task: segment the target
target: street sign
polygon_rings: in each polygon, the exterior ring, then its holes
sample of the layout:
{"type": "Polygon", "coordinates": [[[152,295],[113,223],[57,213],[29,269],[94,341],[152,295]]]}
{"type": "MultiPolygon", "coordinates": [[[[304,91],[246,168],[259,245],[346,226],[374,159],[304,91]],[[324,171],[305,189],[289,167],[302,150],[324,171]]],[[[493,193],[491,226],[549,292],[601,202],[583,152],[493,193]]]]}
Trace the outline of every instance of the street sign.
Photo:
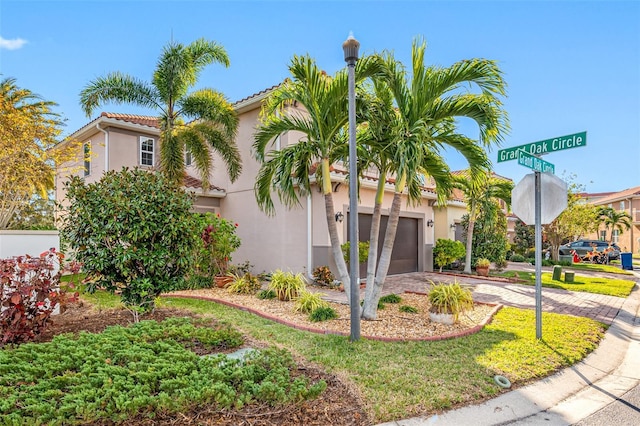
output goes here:
{"type": "Polygon", "coordinates": [[[533,156],[522,150],[518,150],[518,164],[529,168],[533,170],[539,172],[555,174],[555,167],[553,164],[533,156]]]}
{"type": "MultiPolygon", "coordinates": [[[[541,174],[541,224],[550,224],[567,206],[567,184],[561,179],[553,175],[547,174],[541,174]]],[[[535,181],[534,174],[528,174],[512,189],[512,210],[515,215],[527,225],[534,225],[535,221],[535,181]]]]}
{"type": "Polygon", "coordinates": [[[529,154],[536,155],[542,155],[548,153],[574,148],[586,146],[586,131],[578,133],[535,142],[519,146],[503,149],[498,151],[498,158],[497,162],[504,162],[518,159],[519,155],[518,151],[522,150],[529,154]]]}

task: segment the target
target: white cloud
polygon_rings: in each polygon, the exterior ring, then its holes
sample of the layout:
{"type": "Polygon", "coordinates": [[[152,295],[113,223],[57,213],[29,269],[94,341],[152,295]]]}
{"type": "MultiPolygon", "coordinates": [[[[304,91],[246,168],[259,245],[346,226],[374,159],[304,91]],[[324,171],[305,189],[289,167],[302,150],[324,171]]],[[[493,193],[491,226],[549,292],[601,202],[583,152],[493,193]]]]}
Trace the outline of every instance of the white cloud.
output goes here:
{"type": "Polygon", "coordinates": [[[23,45],[27,43],[27,41],[20,38],[12,39],[6,39],[0,36],[0,49],[4,49],[13,50],[20,49],[23,45]]]}

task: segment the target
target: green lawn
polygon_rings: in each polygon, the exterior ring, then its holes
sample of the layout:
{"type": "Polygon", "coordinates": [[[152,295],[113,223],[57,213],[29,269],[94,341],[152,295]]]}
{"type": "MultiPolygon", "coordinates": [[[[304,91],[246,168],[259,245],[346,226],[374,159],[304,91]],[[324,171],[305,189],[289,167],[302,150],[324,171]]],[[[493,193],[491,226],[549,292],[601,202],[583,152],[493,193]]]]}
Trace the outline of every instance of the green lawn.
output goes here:
{"type": "MultiPolygon", "coordinates": [[[[573,283],[566,283],[561,280],[552,280],[552,273],[545,272],[541,274],[542,287],[559,288],[567,290],[585,292],[608,295],[619,297],[627,297],[635,285],[635,281],[621,279],[594,277],[590,277],[576,274],[573,283]]],[[[507,271],[491,275],[512,278],[517,277],[523,285],[535,285],[535,273],[523,271],[507,271]]],[[[564,274],[567,270],[572,271],[578,268],[568,267],[563,267],[563,272],[562,277],[564,280],[564,274]]]]}
{"type": "Polygon", "coordinates": [[[535,340],[535,316],[533,311],[513,308],[503,308],[483,331],[470,336],[445,341],[392,343],[362,339],[356,343],[350,343],[346,337],[316,334],[293,329],[248,313],[211,302],[189,299],[165,298],[162,305],[191,310],[223,319],[254,338],[289,350],[296,355],[323,366],[328,371],[336,373],[350,381],[359,389],[375,422],[389,421],[450,408],[455,405],[477,402],[502,392],[492,378],[497,374],[503,374],[516,384],[546,376],[583,358],[596,347],[604,332],[604,325],[590,319],[547,313],[543,313],[543,341],[535,340]]]}

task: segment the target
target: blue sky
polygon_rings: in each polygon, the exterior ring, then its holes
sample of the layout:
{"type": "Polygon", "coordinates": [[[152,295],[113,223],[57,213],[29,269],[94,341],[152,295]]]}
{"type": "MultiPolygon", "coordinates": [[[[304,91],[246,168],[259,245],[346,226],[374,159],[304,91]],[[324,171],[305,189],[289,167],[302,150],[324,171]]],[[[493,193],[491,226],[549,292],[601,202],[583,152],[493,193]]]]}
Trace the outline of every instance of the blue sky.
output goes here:
{"type": "MultiPolygon", "coordinates": [[[[224,92],[232,103],[281,82],[288,75],[287,66],[293,54],[310,54],[329,74],[345,66],[341,45],[351,30],[361,44],[361,54],[390,50],[408,66],[413,38],[423,36],[428,44],[426,63],[445,67],[463,59],[480,57],[497,60],[508,84],[508,96],[504,101],[512,128],[501,148],[587,131],[587,146],[548,154],[543,159],[554,164],[557,176],[575,175],[574,181],[584,185],[589,192],[617,191],[640,185],[640,1],[292,1],[127,1],[109,0],[61,1],[1,0],[0,5],[0,75],[17,79],[17,84],[59,104],[56,110],[67,119],[66,134],[74,132],[95,117],[85,117],[79,105],[79,92],[91,80],[115,70],[149,81],[161,50],[171,39],[186,44],[201,37],[220,42],[227,50],[232,64],[229,69],[213,64],[202,74],[199,87],[212,87],[224,92]]],[[[491,153],[496,172],[517,182],[531,170],[512,162],[497,163],[497,149],[491,153]]],[[[123,105],[107,105],[100,111],[145,114],[154,113],[123,105]]],[[[464,169],[465,162],[453,152],[446,156],[452,169],[464,169]]],[[[466,122],[461,127],[473,138],[478,133],[466,122]]]]}

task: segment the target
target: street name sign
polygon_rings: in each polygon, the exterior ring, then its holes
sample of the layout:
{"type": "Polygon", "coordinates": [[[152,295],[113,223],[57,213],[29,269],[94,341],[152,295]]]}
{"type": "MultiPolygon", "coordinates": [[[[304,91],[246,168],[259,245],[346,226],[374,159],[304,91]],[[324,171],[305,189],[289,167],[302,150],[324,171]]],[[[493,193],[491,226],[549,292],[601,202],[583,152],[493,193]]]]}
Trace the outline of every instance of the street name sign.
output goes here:
{"type": "Polygon", "coordinates": [[[522,150],[518,150],[518,164],[529,168],[533,170],[539,172],[555,174],[555,167],[553,164],[533,156],[522,150]]]}
{"type": "Polygon", "coordinates": [[[553,152],[574,148],[586,146],[586,131],[568,135],[540,141],[530,143],[514,147],[503,149],[498,151],[498,162],[510,161],[519,159],[519,150],[525,151],[527,153],[533,155],[541,155],[553,152]]]}

